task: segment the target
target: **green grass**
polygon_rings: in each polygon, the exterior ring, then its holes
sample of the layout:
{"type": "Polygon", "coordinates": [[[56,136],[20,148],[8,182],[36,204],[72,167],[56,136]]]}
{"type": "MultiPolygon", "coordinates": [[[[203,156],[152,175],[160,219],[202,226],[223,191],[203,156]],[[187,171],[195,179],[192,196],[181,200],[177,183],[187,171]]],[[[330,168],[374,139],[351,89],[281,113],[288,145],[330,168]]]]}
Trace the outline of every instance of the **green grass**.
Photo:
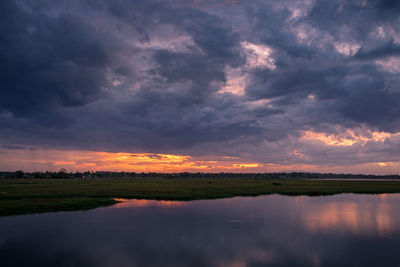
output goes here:
{"type": "Polygon", "coordinates": [[[0,180],[0,216],[56,211],[83,210],[116,203],[112,198],[132,198],[166,200],[189,200],[223,198],[237,196],[255,196],[265,194],[303,195],[329,195],[343,193],[369,193],[373,194],[384,193],[400,193],[400,181],[359,181],[325,180],[281,180],[227,179],[190,179],[186,178],[168,179],[89,179],[84,185],[77,179],[6,179],[0,180]]]}
{"type": "Polygon", "coordinates": [[[63,211],[86,210],[92,209],[97,207],[111,205],[117,203],[116,201],[110,198],[91,198],[81,197],[77,198],[63,197],[61,198],[45,198],[23,199],[16,199],[0,201],[0,216],[5,216],[25,214],[35,213],[50,212],[63,211]]]}

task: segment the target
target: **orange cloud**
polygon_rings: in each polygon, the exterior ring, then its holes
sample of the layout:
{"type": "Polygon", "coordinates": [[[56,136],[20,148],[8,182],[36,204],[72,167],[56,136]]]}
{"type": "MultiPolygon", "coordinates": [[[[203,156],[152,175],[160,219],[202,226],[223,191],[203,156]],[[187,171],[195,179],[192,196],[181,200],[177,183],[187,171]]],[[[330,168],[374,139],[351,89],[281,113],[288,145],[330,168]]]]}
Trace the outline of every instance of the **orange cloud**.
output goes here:
{"type": "Polygon", "coordinates": [[[58,161],[54,162],[55,167],[56,166],[58,166],[62,165],[60,166],[67,165],[73,165],[77,163],[74,161],[58,161]]]}
{"type": "Polygon", "coordinates": [[[26,171],[36,171],[51,170],[56,171],[61,168],[65,168],[69,171],[83,171],[88,170],[97,171],[101,170],[114,171],[153,172],[196,172],[201,171],[208,172],[231,171],[266,171],[265,167],[262,163],[241,161],[240,158],[232,157],[217,157],[216,159],[208,160],[200,159],[185,155],[162,154],[148,153],[120,153],[71,150],[73,151],[55,150],[6,150],[0,153],[0,169],[7,170],[15,170],[22,169],[26,171]]]}
{"type": "Polygon", "coordinates": [[[309,141],[313,142],[317,141],[329,146],[351,146],[359,144],[362,145],[370,141],[380,142],[384,142],[387,138],[391,138],[395,136],[400,136],[400,132],[392,134],[385,132],[380,132],[364,131],[358,132],[351,130],[347,130],[340,134],[329,134],[322,132],[309,131],[305,131],[300,139],[300,140],[305,141],[309,141]]]}
{"type": "MultiPolygon", "coordinates": [[[[0,149],[0,170],[5,171],[13,171],[17,170],[32,171],[57,171],[64,168],[71,172],[78,171],[119,171],[142,172],[259,172],[291,172],[295,171],[316,172],[334,172],[386,174],[397,173],[400,162],[376,162],[347,166],[327,166],[303,163],[274,163],[250,161],[239,157],[224,156],[202,157],[194,157],[186,155],[163,154],[153,153],[120,153],[89,151],[71,150],[53,150],[36,148],[32,150],[18,149],[0,149]]],[[[304,154],[302,150],[294,150],[291,155],[300,160],[308,160],[308,156],[304,154]]]]}

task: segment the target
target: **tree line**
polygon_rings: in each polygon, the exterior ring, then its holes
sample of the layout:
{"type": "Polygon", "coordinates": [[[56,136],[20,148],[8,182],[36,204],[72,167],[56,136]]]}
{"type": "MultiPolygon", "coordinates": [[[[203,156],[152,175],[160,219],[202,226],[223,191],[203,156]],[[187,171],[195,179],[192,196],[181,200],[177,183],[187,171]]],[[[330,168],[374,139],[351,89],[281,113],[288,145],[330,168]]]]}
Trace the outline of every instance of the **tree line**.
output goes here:
{"type": "Polygon", "coordinates": [[[0,178],[35,178],[62,179],[85,178],[164,178],[205,178],[214,179],[218,178],[259,179],[400,179],[400,175],[390,174],[391,175],[353,174],[321,173],[298,172],[248,173],[230,173],[226,172],[214,173],[198,172],[194,173],[186,172],[175,173],[141,172],[142,173],[132,172],[100,171],[68,172],[64,168],[56,172],[47,171],[45,172],[25,172],[21,170],[13,172],[0,172],[0,178]]]}

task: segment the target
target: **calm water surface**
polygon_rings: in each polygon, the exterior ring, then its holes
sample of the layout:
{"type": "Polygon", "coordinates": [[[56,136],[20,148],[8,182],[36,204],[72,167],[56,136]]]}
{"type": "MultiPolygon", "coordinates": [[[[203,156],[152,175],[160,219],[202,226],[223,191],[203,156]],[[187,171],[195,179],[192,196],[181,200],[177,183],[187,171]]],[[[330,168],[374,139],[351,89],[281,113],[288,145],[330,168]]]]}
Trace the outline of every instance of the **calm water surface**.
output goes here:
{"type": "Polygon", "coordinates": [[[114,206],[83,212],[66,212],[19,216],[0,218],[0,262],[1,266],[169,266],[400,266],[400,194],[366,195],[343,194],[329,197],[291,197],[275,195],[263,196],[253,198],[241,197],[226,199],[185,202],[136,200],[127,200],[114,206]]]}

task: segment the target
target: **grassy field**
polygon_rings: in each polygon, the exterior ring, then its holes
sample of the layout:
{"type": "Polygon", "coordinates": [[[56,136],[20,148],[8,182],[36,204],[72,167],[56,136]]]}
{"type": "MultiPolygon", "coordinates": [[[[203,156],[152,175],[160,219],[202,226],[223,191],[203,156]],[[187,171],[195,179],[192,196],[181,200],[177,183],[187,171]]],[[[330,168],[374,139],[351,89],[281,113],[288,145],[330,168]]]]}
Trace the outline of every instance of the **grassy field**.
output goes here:
{"type": "Polygon", "coordinates": [[[315,196],[322,195],[329,195],[343,193],[369,193],[373,194],[384,193],[400,193],[400,181],[365,181],[321,180],[277,180],[233,179],[191,179],[187,178],[167,179],[90,179],[83,183],[78,179],[0,179],[0,216],[56,211],[83,210],[116,203],[112,198],[133,198],[167,200],[188,200],[222,198],[237,196],[254,196],[266,194],[305,195],[315,196]]]}

